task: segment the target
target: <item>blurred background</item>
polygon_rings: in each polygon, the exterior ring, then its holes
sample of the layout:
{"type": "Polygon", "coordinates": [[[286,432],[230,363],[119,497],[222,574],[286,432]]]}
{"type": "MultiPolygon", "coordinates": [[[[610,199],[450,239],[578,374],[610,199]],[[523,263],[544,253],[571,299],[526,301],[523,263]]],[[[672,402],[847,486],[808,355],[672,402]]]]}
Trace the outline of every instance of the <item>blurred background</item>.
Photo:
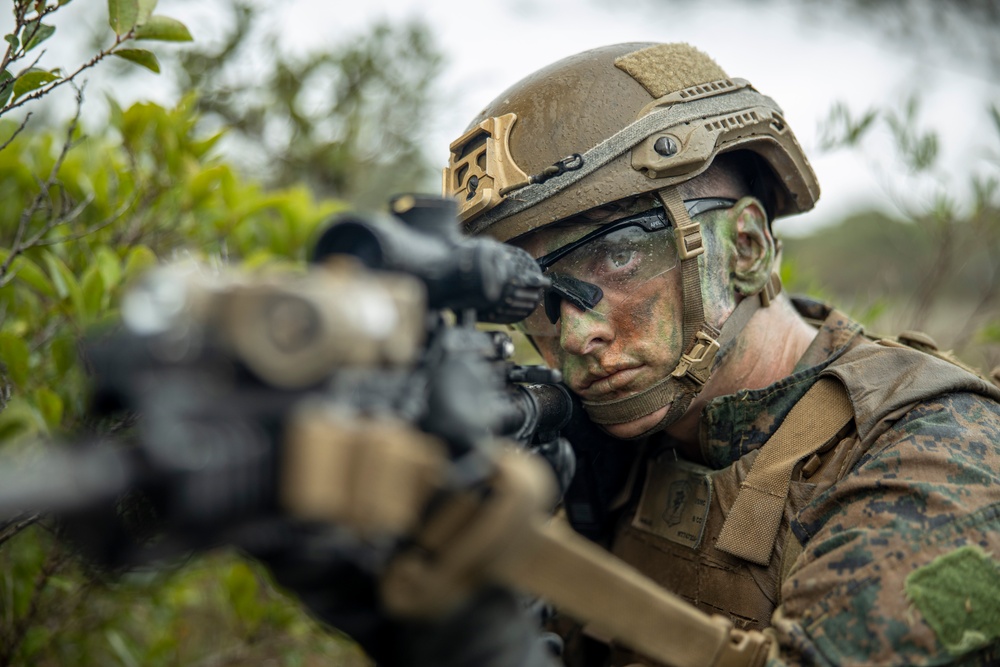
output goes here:
{"type": "MultiPolygon", "coordinates": [[[[300,264],[317,229],[331,214],[346,207],[377,210],[397,191],[437,191],[448,147],[483,105],[538,67],[592,47],[627,41],[686,41],[711,54],[730,75],[745,78],[779,102],[818,174],[824,193],[815,211],[776,224],[785,242],[783,277],[790,290],[830,301],[881,334],[919,328],[985,374],[1000,363],[1000,6],[996,0],[725,1],[661,0],[470,3],[459,0],[370,0],[352,3],[315,0],[159,0],[154,13],[174,19],[142,42],[122,38],[114,29],[125,0],[75,0],[69,3],[2,0],[0,27],[9,45],[0,70],[0,444],[6,454],[30,458],[34,438],[89,429],[104,432],[128,426],[86,422],[85,383],[75,352],[84,329],[114,320],[123,285],[154,262],[183,256],[255,267],[300,264]]],[[[0,665],[365,664],[350,642],[321,630],[292,602],[273,590],[259,567],[231,553],[216,554],[167,568],[113,579],[78,562],[52,538],[58,527],[33,514],[0,524],[0,665]]]]}

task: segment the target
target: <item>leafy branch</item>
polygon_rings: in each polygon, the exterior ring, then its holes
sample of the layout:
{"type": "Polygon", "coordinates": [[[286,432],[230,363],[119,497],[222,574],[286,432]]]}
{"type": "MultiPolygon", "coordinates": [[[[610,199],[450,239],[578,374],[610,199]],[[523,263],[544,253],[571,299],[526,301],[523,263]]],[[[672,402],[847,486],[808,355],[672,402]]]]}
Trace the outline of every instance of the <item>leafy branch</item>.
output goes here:
{"type": "Polygon", "coordinates": [[[36,577],[31,593],[27,610],[13,625],[9,630],[0,646],[0,667],[6,667],[11,664],[32,625],[37,622],[41,609],[41,602],[51,579],[55,575],[62,569],[69,557],[58,549],[51,552],[36,577]]]}
{"type": "MultiPolygon", "coordinates": [[[[964,199],[957,195],[953,175],[940,162],[940,137],[935,130],[922,128],[919,121],[920,100],[913,96],[897,109],[869,109],[857,115],[841,102],[834,106],[822,126],[821,141],[823,149],[860,148],[869,137],[880,130],[889,141],[898,164],[905,170],[907,181],[899,188],[886,186],[914,240],[913,255],[907,261],[919,263],[920,270],[912,279],[906,327],[924,329],[936,323],[945,327],[944,342],[963,351],[978,341],[993,340],[987,334],[995,327],[1000,306],[1000,256],[994,250],[1000,246],[1000,153],[986,153],[986,174],[971,172],[967,175],[966,188],[970,196],[964,199]],[[952,314],[957,302],[967,314],[964,320],[952,314]],[[924,179],[919,188],[916,178],[924,179]],[[950,307],[949,315],[941,315],[950,307]]],[[[994,140],[1000,140],[1000,108],[991,105],[987,111],[995,131],[994,140]]]]}
{"type": "Polygon", "coordinates": [[[0,545],[1,545],[38,521],[42,516],[38,513],[26,512],[26,513],[0,523],[0,545]]]}
{"type": "Polygon", "coordinates": [[[10,271],[15,259],[29,249],[36,246],[47,234],[57,227],[68,223],[77,217],[82,209],[80,206],[71,207],[64,191],[59,186],[58,173],[67,155],[75,143],[74,138],[78,125],[83,99],[83,90],[77,88],[75,113],[68,126],[65,140],[59,153],[44,182],[40,182],[38,192],[21,214],[8,256],[0,266],[0,288],[5,285],[16,275],[10,271]],[[33,233],[30,232],[30,222],[42,208],[49,208],[50,215],[43,225],[33,233]],[[60,212],[55,213],[52,193],[54,189],[60,190],[62,204],[60,212]]]}
{"type": "MultiPolygon", "coordinates": [[[[133,43],[140,40],[179,42],[192,41],[187,27],[173,18],[152,14],[157,0],[108,0],[109,24],[115,35],[111,45],[101,50],[67,76],[63,74],[61,68],[45,69],[37,66],[45,51],[17,74],[13,73],[12,66],[26,58],[28,53],[55,34],[55,27],[42,22],[71,0],[14,0],[14,30],[4,36],[7,46],[0,64],[0,116],[47,95],[57,88],[72,83],[82,74],[110,56],[120,57],[142,66],[156,73],[160,71],[159,62],[152,51],[132,47],[133,43]]],[[[27,118],[20,128],[0,148],[6,147],[27,123],[27,118]]]]}

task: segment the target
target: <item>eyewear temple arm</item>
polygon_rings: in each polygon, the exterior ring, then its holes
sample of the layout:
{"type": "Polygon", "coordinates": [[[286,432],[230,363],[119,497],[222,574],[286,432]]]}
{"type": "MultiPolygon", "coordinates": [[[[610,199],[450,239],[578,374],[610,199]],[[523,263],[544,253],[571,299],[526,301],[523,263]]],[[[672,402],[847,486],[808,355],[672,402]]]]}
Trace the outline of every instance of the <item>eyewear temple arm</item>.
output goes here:
{"type": "MultiPolygon", "coordinates": [[[[544,272],[564,257],[592,240],[629,226],[639,226],[648,231],[657,231],[673,224],[669,219],[667,213],[661,208],[655,208],[648,211],[612,222],[593,231],[576,240],[565,245],[535,260],[544,272]]],[[[725,198],[697,198],[683,201],[690,217],[713,210],[732,207],[737,200],[725,198]]]]}

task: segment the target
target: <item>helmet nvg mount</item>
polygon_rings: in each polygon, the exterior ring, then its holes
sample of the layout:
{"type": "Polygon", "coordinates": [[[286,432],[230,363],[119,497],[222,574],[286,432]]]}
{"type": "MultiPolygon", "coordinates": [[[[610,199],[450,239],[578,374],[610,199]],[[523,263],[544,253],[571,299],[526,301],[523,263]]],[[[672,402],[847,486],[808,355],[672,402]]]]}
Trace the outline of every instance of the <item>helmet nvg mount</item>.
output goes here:
{"type": "Polygon", "coordinates": [[[628,43],[598,48],[562,60],[534,73],[502,93],[481,112],[462,136],[451,144],[449,162],[443,173],[443,193],[458,200],[462,230],[471,235],[487,234],[504,242],[594,208],[637,195],[654,193],[673,223],[683,275],[685,352],[670,377],[682,383],[686,400],[676,401],[677,390],[661,383],[629,399],[585,405],[593,421],[603,424],[623,423],[656,411],[668,402],[675,403],[661,425],[674,420],[709,378],[720,346],[736,336],[757,307],[768,304],[781,284],[773,279],[758,299],[745,299],[720,330],[705,322],[697,258],[703,251],[699,224],[688,215],[676,186],[703,173],[719,154],[743,150],[754,154],[769,195],[768,210],[774,218],[810,210],[820,194],[816,177],[776,103],[741,79],[731,78],[709,57],[687,44],[628,43]]]}

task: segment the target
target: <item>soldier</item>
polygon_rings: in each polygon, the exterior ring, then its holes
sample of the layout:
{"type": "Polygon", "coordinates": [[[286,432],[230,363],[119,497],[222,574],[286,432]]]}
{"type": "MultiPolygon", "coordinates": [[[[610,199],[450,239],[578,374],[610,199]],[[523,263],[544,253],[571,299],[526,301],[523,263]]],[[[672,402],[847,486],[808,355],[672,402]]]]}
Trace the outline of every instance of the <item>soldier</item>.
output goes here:
{"type": "MultiPolygon", "coordinates": [[[[998,664],[1000,653],[1000,526],[1000,391],[943,357],[924,336],[875,341],[844,314],[815,302],[788,298],[777,276],[781,245],[772,232],[773,219],[810,210],[820,195],[816,177],[775,102],[741,79],[730,78],[708,56],[684,44],[621,44],[584,52],[540,70],[496,97],[452,146],[444,190],[458,199],[465,233],[489,235],[529,250],[553,281],[542,305],[520,326],[548,365],[559,369],[602,435],[577,441],[581,469],[566,499],[565,510],[572,525],[699,609],[728,617],[739,628],[770,636],[772,664],[998,664]]],[[[557,623],[566,636],[566,664],[652,664],[618,646],[603,646],[584,629],[557,623]]]]}

